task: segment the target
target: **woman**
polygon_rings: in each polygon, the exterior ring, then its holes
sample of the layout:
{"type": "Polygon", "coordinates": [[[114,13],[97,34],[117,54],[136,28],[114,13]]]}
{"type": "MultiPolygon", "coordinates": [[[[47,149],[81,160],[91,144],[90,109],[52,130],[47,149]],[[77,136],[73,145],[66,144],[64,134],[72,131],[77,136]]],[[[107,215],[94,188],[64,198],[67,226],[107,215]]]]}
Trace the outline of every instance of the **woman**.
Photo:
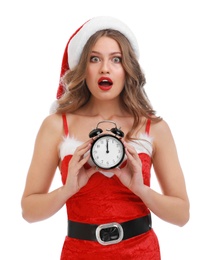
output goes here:
{"type": "Polygon", "coordinates": [[[61,259],[160,259],[160,251],[158,241],[151,224],[151,212],[163,220],[178,226],[184,226],[189,219],[189,203],[184,179],[177,153],[174,140],[168,125],[163,119],[157,116],[150,103],[144,90],[145,78],[138,62],[139,54],[136,38],[127,26],[116,18],[99,16],[89,20],[74,33],[67,44],[62,63],[61,80],[57,95],[58,100],[53,108],[53,113],[46,118],[41,126],[36,139],[34,153],[28,173],[25,189],[22,198],[23,218],[29,222],[36,222],[50,217],[57,212],[66,204],[68,217],[68,231],[61,254],[61,259]],[[119,139],[124,143],[125,157],[119,165],[106,169],[96,166],[90,152],[96,139],[103,134],[109,132],[112,136],[113,123],[119,139]],[[55,190],[49,191],[57,166],[61,171],[63,185],[55,190]],[[161,187],[162,193],[155,192],[150,186],[150,172],[152,165],[161,187]],[[102,134],[98,135],[99,126],[102,134]]]}

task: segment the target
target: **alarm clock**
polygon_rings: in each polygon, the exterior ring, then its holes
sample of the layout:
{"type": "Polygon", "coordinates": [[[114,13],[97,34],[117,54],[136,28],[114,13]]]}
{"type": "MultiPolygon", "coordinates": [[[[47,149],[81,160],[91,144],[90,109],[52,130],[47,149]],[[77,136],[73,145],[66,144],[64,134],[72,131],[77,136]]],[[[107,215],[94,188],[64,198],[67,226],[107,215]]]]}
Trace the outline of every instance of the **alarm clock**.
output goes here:
{"type": "Polygon", "coordinates": [[[122,137],[124,137],[124,133],[118,128],[115,122],[107,120],[105,120],[98,123],[95,129],[94,129],[89,133],[89,137],[94,139],[92,140],[94,140],[91,146],[90,152],[92,160],[96,166],[102,169],[111,169],[116,167],[120,165],[124,158],[125,154],[125,149],[123,144],[121,140],[122,137]],[[111,134],[104,134],[102,129],[97,126],[102,123],[109,123],[114,124],[115,127],[114,127],[110,129],[106,129],[106,131],[113,133],[111,134]]]}

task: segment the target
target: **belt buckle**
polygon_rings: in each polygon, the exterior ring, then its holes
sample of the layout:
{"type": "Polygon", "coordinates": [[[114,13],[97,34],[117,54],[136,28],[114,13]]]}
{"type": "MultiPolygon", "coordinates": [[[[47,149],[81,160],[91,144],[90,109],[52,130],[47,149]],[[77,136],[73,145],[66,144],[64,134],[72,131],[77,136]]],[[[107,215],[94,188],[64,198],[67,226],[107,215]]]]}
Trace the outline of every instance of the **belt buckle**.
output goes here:
{"type": "Polygon", "coordinates": [[[109,245],[118,243],[121,241],[122,241],[124,234],[122,226],[118,223],[117,222],[113,222],[113,223],[104,224],[100,225],[96,228],[96,238],[99,244],[100,243],[102,245],[109,245]]]}

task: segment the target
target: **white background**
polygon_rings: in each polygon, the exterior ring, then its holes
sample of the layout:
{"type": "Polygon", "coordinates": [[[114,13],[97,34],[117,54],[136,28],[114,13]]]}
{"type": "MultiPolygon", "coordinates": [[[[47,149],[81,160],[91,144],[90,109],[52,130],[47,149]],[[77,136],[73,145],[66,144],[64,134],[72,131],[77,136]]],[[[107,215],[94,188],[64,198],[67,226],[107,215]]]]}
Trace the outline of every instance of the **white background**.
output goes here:
{"type": "MultiPolygon", "coordinates": [[[[204,76],[205,50],[204,27],[205,21],[203,0],[175,0],[154,0],[117,1],[113,0],[93,1],[38,0],[32,1],[14,0],[0,1],[0,108],[1,130],[0,141],[1,161],[0,184],[0,236],[1,240],[0,259],[5,260],[15,259],[24,260],[55,260],[59,258],[67,227],[66,212],[64,208],[51,218],[42,222],[29,224],[22,219],[20,201],[33,150],[33,146],[37,132],[43,119],[48,115],[50,106],[55,98],[60,72],[61,61],[65,46],[70,35],[82,24],[87,20],[97,15],[110,15],[121,19],[128,24],[137,36],[140,48],[140,62],[144,70],[147,79],[146,90],[156,111],[168,122],[172,130],[177,146],[180,159],[184,172],[191,204],[191,217],[189,223],[181,228],[164,222],[153,215],[153,225],[160,241],[162,256],[162,260],[205,259],[204,241],[204,185],[202,181],[205,173],[204,166],[205,159],[204,146],[204,93],[205,81],[204,76]]],[[[56,175],[52,188],[61,186],[59,171],[56,175]]],[[[153,173],[153,188],[158,189],[153,173]]]]}

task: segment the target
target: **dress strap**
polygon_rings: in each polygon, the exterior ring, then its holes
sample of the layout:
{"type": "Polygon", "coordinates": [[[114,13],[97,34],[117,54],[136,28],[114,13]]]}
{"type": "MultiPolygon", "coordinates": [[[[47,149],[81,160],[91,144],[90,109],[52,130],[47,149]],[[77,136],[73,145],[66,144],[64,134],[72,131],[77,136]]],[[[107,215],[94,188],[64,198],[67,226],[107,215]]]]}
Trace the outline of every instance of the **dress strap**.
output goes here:
{"type": "Polygon", "coordinates": [[[68,128],[67,119],[65,114],[62,114],[63,123],[64,131],[64,132],[67,137],[68,133],[68,128]]]}
{"type": "Polygon", "coordinates": [[[145,131],[147,135],[148,134],[149,136],[150,129],[151,121],[152,120],[148,119],[147,120],[145,131]]]}

